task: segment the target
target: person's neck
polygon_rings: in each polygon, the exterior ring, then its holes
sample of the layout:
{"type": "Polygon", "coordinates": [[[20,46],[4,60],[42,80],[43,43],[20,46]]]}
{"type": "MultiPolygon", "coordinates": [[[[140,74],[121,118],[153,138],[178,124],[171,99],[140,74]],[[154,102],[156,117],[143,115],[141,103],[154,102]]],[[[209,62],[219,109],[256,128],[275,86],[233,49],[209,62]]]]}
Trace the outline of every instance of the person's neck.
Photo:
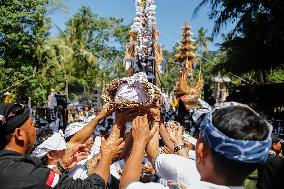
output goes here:
{"type": "Polygon", "coordinates": [[[211,175],[207,175],[206,177],[202,178],[201,177],[201,181],[203,181],[218,185],[229,186],[242,186],[243,184],[243,180],[239,178],[233,178],[231,179],[227,177],[221,176],[216,173],[215,173],[211,175]]]}
{"type": "Polygon", "coordinates": [[[8,145],[3,149],[7,150],[12,151],[19,153],[23,155],[26,155],[30,152],[28,150],[20,147],[14,147],[10,145],[8,145]]]}

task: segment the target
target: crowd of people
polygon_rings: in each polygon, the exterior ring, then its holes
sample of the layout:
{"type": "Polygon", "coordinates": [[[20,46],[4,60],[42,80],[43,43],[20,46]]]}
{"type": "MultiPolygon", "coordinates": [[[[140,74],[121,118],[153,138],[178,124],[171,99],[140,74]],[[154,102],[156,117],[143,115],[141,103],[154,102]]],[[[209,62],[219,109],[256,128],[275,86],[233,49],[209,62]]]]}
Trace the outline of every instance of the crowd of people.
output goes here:
{"type": "Polygon", "coordinates": [[[162,113],[160,105],[158,101],[155,105],[133,109],[119,109],[107,104],[97,113],[82,115],[79,120],[74,118],[64,131],[55,132],[51,129],[46,128],[36,132],[28,107],[18,104],[4,103],[0,104],[0,188],[6,189],[45,188],[84,188],[89,189],[93,188],[148,189],[170,189],[174,188],[203,189],[267,189],[283,188],[284,161],[282,152],[282,140],[272,134],[273,127],[262,117],[248,106],[237,103],[226,103],[213,107],[206,105],[195,111],[188,117],[184,117],[183,121],[179,122],[173,119],[170,112],[162,113]],[[193,121],[194,128],[185,124],[193,121]]]}

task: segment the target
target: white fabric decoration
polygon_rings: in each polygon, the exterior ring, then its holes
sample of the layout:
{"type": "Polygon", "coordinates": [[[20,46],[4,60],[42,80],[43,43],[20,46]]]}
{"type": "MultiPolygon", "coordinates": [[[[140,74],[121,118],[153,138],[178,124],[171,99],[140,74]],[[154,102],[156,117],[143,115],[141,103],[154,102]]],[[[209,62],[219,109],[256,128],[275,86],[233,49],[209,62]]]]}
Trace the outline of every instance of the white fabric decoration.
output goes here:
{"type": "Polygon", "coordinates": [[[147,94],[145,90],[141,84],[141,83],[136,82],[135,84],[131,85],[127,84],[123,84],[120,86],[119,87],[114,99],[115,102],[118,103],[125,101],[132,101],[143,102],[147,100],[147,94]]]}
{"type": "MultiPolygon", "coordinates": [[[[146,73],[140,72],[139,72],[130,77],[125,77],[118,80],[123,81],[123,84],[120,85],[117,90],[114,97],[114,102],[116,103],[120,103],[124,101],[131,102],[142,102],[153,103],[156,98],[156,94],[160,94],[163,97],[165,97],[160,89],[156,86],[149,82],[148,82],[146,73]],[[148,89],[145,88],[145,83],[147,83],[148,87],[148,89]]],[[[163,99],[163,102],[167,101],[163,99]]]]}
{"type": "Polygon", "coordinates": [[[32,156],[40,158],[44,156],[49,152],[52,151],[56,151],[65,150],[66,148],[66,143],[63,137],[63,131],[61,130],[57,133],[55,133],[43,142],[43,143],[36,147],[37,148],[33,151],[32,156]]]}

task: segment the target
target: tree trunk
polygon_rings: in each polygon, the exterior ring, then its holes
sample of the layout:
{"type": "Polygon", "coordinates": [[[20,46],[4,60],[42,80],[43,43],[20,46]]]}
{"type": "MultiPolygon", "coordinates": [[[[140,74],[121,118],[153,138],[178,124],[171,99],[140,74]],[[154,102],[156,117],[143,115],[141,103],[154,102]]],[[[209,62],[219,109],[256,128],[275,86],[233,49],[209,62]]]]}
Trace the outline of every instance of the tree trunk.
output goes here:
{"type": "Polygon", "coordinates": [[[69,93],[68,89],[69,87],[68,79],[66,77],[65,90],[65,94],[68,100],[68,91],[69,93]]]}

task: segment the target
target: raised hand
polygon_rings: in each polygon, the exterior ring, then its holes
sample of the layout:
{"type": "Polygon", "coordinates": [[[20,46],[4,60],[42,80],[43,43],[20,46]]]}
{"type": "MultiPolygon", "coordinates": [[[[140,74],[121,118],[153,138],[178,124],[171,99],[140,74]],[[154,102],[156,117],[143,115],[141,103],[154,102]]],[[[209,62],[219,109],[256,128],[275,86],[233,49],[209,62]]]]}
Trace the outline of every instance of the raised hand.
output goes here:
{"type": "Polygon", "coordinates": [[[110,160],[111,161],[115,160],[120,154],[125,145],[125,143],[122,138],[118,138],[120,139],[114,141],[112,140],[108,140],[102,141],[101,151],[102,157],[102,159],[105,158],[110,160]]]}
{"type": "Polygon", "coordinates": [[[172,154],[173,153],[170,148],[169,148],[165,146],[160,148],[163,153],[166,154],[172,154]]]}
{"type": "Polygon", "coordinates": [[[155,107],[151,107],[150,110],[151,116],[153,117],[154,121],[160,121],[160,102],[158,101],[157,100],[156,105],[155,107]]]}
{"type": "Polygon", "coordinates": [[[115,111],[114,107],[113,107],[109,104],[105,104],[97,116],[97,117],[102,118],[108,117],[110,115],[115,111]]]}
{"type": "Polygon", "coordinates": [[[86,159],[89,153],[88,153],[89,151],[85,144],[71,144],[73,145],[69,145],[67,149],[66,148],[65,153],[62,159],[61,164],[64,168],[69,170],[75,167],[78,162],[84,159],[86,159]]]}
{"type": "Polygon", "coordinates": [[[150,130],[147,117],[147,114],[143,115],[145,116],[139,116],[134,119],[132,123],[133,127],[132,130],[132,134],[134,142],[134,143],[146,146],[146,145],[149,141],[154,135],[158,128],[158,126],[152,126],[154,127],[150,130]]]}
{"type": "Polygon", "coordinates": [[[170,122],[168,125],[167,130],[169,134],[171,141],[175,144],[179,143],[181,142],[182,144],[182,128],[183,127],[179,126],[173,122],[170,122]]]}

